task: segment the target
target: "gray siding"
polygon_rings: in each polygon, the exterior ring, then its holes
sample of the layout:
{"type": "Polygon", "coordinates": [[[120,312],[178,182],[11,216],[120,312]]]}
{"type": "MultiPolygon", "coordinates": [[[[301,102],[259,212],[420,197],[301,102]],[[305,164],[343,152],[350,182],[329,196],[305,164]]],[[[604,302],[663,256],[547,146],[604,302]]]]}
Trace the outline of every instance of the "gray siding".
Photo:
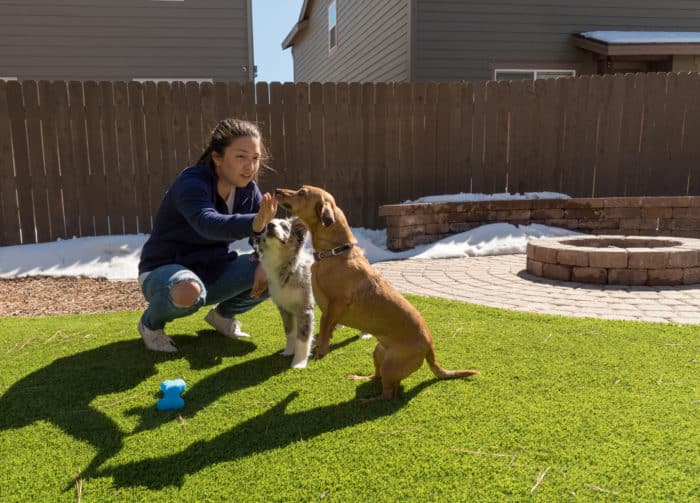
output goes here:
{"type": "Polygon", "coordinates": [[[296,38],[293,48],[295,81],[350,81],[361,82],[384,81],[407,81],[409,71],[409,17],[408,0],[385,0],[374,2],[363,0],[336,0],[337,18],[337,47],[329,54],[327,12],[330,0],[314,0],[310,6],[309,24],[296,38]]]}
{"type": "Polygon", "coordinates": [[[193,0],[175,1],[139,0],[0,0],[0,78],[15,77],[22,79],[127,80],[138,78],[177,79],[206,79],[236,81],[252,80],[252,50],[249,29],[249,0],[193,0]]]}
{"type": "Polygon", "coordinates": [[[413,68],[412,81],[450,81],[491,79],[491,66],[507,63],[530,64],[534,63],[577,64],[580,71],[594,71],[591,55],[573,46],[571,35],[577,32],[599,30],[639,30],[700,31],[700,5],[694,0],[657,1],[651,0],[540,0],[411,0],[414,2],[415,24],[412,59],[413,68]]]}

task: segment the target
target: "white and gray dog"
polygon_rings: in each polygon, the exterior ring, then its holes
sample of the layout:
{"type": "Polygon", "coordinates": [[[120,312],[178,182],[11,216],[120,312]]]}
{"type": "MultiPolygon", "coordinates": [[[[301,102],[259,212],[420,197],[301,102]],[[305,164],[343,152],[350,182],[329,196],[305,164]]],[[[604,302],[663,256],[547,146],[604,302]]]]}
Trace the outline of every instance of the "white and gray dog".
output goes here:
{"type": "Polygon", "coordinates": [[[304,245],[308,231],[300,219],[273,219],[268,225],[264,234],[254,240],[254,245],[268,279],[268,288],[271,298],[278,308],[282,318],[287,341],[283,355],[294,355],[291,365],[292,368],[306,368],[313,340],[312,334],[314,326],[314,301],[311,282],[311,266],[313,259],[309,250],[305,249],[304,245]]]}

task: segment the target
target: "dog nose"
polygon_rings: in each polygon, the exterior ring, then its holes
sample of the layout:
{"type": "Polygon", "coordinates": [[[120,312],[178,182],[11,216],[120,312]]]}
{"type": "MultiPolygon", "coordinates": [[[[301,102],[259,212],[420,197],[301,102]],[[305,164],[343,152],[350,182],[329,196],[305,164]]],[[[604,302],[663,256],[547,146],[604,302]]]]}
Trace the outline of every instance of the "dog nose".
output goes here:
{"type": "Polygon", "coordinates": [[[271,222],[269,223],[268,223],[267,227],[268,231],[272,231],[275,227],[275,224],[271,222]]]}
{"type": "Polygon", "coordinates": [[[274,192],[275,192],[275,196],[279,196],[284,195],[284,189],[276,188],[274,192]]]}

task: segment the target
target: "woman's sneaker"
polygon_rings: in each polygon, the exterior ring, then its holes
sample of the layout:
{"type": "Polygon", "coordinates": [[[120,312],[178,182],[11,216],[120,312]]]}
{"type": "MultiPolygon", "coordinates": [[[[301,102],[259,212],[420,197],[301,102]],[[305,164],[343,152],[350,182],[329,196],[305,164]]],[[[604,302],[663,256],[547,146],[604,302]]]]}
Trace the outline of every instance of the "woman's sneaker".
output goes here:
{"type": "Polygon", "coordinates": [[[166,335],[163,329],[153,330],[150,329],[145,326],[142,321],[139,321],[138,328],[139,333],[141,336],[147,349],[154,351],[165,352],[176,352],[177,348],[174,343],[174,342],[170,337],[166,335]]]}
{"type": "Polygon", "coordinates": [[[216,308],[212,308],[205,317],[205,321],[209,324],[221,334],[227,337],[236,339],[237,338],[246,338],[251,336],[247,333],[241,331],[241,323],[235,318],[227,318],[219,314],[216,308]]]}

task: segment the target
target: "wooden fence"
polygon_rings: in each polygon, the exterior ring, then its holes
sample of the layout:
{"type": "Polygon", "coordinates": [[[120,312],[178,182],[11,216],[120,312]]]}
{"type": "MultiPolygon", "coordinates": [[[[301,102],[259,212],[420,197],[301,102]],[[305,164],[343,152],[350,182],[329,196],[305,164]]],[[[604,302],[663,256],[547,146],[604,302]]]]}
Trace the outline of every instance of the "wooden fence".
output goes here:
{"type": "Polygon", "coordinates": [[[169,83],[28,81],[0,83],[0,245],[40,242],[76,236],[150,232],[152,220],[164,192],[175,175],[199,156],[216,121],[232,115],[259,122],[271,154],[273,171],[261,174],[262,190],[305,183],[323,186],[333,193],[354,226],[383,227],[377,212],[378,206],[439,193],[555,191],[575,196],[700,195],[700,76],[696,74],[638,74],[526,82],[314,84],[169,83]]]}

